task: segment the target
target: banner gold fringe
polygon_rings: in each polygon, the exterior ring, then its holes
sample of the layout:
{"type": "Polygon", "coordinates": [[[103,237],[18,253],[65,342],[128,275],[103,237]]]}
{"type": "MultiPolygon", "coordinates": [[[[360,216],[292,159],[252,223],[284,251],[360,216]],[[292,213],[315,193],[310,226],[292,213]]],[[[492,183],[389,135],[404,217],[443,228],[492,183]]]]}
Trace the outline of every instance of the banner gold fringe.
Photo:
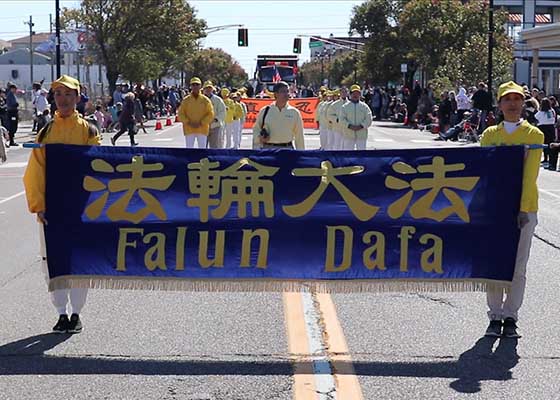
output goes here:
{"type": "Polygon", "coordinates": [[[512,282],[481,279],[431,280],[414,279],[360,280],[283,280],[265,279],[203,279],[135,277],[81,276],[60,276],[49,281],[49,291],[74,288],[134,290],[154,290],[177,291],[206,292],[289,292],[312,291],[319,293],[354,293],[419,292],[484,292],[489,289],[508,289],[512,282]]]}

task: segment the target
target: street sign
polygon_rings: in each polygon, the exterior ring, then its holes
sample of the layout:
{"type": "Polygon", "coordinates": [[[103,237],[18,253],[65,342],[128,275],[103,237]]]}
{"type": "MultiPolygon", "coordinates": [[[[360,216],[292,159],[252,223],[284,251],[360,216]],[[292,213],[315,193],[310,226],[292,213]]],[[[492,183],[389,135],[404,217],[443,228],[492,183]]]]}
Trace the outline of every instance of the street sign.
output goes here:
{"type": "Polygon", "coordinates": [[[324,43],[320,41],[310,41],[309,44],[309,48],[313,48],[322,47],[324,46],[324,43]]]}
{"type": "Polygon", "coordinates": [[[407,71],[407,65],[408,64],[404,63],[402,64],[401,65],[401,73],[406,73],[407,71]]]}

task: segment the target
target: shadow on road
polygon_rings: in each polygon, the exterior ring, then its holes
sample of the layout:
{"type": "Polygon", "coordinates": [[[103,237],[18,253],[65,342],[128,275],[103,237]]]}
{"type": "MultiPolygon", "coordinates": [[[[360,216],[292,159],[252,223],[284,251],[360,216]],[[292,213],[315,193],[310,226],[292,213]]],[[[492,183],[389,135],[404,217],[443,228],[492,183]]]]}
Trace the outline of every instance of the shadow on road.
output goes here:
{"type": "MultiPolygon", "coordinates": [[[[254,376],[281,375],[293,375],[296,368],[300,373],[313,373],[313,361],[299,361],[295,363],[289,359],[248,361],[244,360],[225,361],[192,359],[134,359],[129,356],[118,357],[96,356],[71,357],[67,356],[45,355],[43,353],[68,339],[70,335],[43,334],[0,346],[0,375],[82,375],[86,374],[169,375],[192,375],[196,376],[215,375],[254,376]]],[[[350,363],[343,361],[333,361],[332,368],[340,374],[347,374],[353,367],[357,376],[438,378],[457,379],[450,384],[451,389],[464,393],[475,393],[481,391],[481,381],[504,381],[512,378],[511,370],[518,362],[517,339],[502,339],[493,353],[492,348],[497,339],[483,337],[477,341],[473,347],[462,354],[458,360],[449,360],[422,362],[391,362],[357,361],[350,363]]]]}
{"type": "Polygon", "coordinates": [[[47,351],[55,347],[59,344],[69,339],[73,335],[69,334],[62,334],[48,333],[46,334],[36,335],[0,346],[0,357],[13,356],[42,356],[47,351]]]}

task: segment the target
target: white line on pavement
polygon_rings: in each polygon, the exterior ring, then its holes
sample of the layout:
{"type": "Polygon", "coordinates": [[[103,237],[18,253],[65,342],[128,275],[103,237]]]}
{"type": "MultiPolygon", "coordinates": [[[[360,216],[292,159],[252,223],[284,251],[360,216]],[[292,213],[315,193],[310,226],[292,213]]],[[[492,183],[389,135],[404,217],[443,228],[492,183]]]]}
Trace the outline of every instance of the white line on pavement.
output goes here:
{"type": "Polygon", "coordinates": [[[171,141],[175,140],[175,138],[156,138],[151,141],[156,142],[164,142],[171,141]]]}
{"type": "Polygon", "coordinates": [[[155,134],[157,136],[162,134],[173,128],[174,128],[178,125],[173,125],[168,127],[167,127],[160,131],[155,134]]]}
{"type": "Polygon", "coordinates": [[[0,168],[21,168],[27,166],[28,162],[26,161],[24,162],[11,162],[0,165],[0,168]]]}
{"type": "Polygon", "coordinates": [[[555,194],[550,191],[541,189],[539,189],[539,191],[553,197],[560,199],[560,195],[555,194]]]}
{"type": "Polygon", "coordinates": [[[328,358],[325,354],[321,329],[319,325],[319,317],[311,293],[307,292],[301,293],[304,312],[304,317],[309,345],[309,353],[318,356],[313,362],[313,367],[315,378],[315,382],[318,399],[324,400],[333,399],[332,395],[336,390],[333,374],[328,358]]]}
{"type": "Polygon", "coordinates": [[[374,138],[373,141],[376,142],[395,142],[395,140],[394,139],[382,138],[374,138]]]}
{"type": "Polygon", "coordinates": [[[416,143],[433,143],[433,139],[430,140],[426,139],[419,139],[415,140],[410,140],[411,142],[416,143]]]}
{"type": "Polygon", "coordinates": [[[25,191],[23,191],[11,196],[6,198],[2,200],[0,200],[0,204],[2,204],[16,198],[21,196],[25,194],[25,191]]]}

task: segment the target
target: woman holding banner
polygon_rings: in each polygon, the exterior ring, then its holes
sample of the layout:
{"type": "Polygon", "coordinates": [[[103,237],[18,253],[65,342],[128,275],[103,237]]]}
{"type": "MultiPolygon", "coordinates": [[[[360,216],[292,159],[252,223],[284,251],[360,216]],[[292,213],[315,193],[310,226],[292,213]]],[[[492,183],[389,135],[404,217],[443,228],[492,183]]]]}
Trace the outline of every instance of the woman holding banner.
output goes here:
{"type": "MultiPolygon", "coordinates": [[[[36,143],[47,144],[101,145],[101,139],[97,128],[79,115],[76,106],[80,100],[80,85],[79,81],[67,75],[64,75],[52,83],[51,88],[54,92],[54,99],[57,109],[52,120],[39,131],[36,143]]],[[[49,279],[44,229],[47,224],[46,196],[46,147],[39,147],[32,150],[27,168],[24,175],[24,182],[29,210],[37,215],[37,219],[40,224],[40,238],[42,265],[48,283],[49,279]]],[[[82,326],[79,315],[86,301],[87,289],[69,289],[55,290],[51,292],[51,300],[59,315],[58,321],[53,328],[54,333],[78,333],[82,331],[82,326]],[[68,316],[68,300],[70,300],[72,313],[69,320],[68,316]]]]}

